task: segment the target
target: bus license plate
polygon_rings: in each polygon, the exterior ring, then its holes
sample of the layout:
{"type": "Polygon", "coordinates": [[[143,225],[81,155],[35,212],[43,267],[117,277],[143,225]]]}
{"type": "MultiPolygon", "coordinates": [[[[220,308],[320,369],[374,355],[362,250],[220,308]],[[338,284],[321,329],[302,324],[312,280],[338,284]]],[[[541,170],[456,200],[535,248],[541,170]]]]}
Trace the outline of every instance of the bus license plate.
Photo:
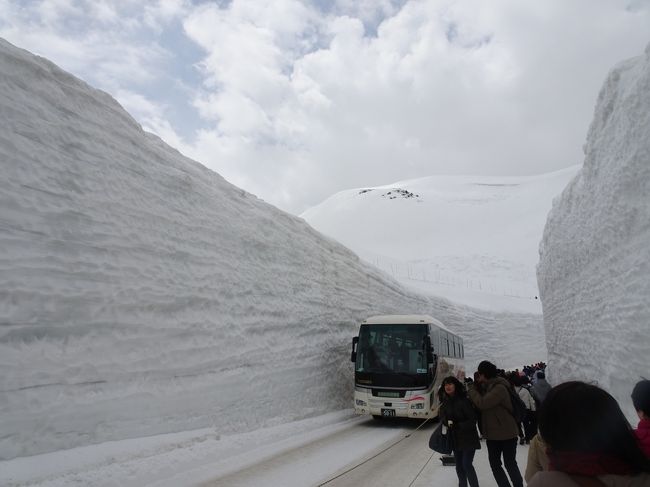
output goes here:
{"type": "Polygon", "coordinates": [[[381,413],[382,417],[394,417],[395,415],[395,410],[391,409],[381,409],[381,413]]]}

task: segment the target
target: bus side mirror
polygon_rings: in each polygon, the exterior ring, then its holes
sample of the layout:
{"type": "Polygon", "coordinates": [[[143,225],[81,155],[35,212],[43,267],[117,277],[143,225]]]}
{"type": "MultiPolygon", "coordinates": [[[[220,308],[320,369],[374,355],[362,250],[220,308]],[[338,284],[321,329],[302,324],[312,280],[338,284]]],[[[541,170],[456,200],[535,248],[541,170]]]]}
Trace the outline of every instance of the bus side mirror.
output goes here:
{"type": "Polygon", "coordinates": [[[357,350],[357,346],[359,339],[358,335],[357,337],[353,337],[352,342],[351,360],[352,362],[356,362],[357,350]]]}

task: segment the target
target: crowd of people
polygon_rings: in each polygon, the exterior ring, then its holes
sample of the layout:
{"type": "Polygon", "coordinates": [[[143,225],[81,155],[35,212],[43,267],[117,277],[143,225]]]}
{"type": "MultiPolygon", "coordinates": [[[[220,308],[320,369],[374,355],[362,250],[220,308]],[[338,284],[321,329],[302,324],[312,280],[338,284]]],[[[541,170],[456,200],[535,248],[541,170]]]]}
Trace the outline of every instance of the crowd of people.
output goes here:
{"type": "Polygon", "coordinates": [[[485,439],[489,463],[498,487],[523,487],[525,481],[530,487],[650,487],[650,380],[640,380],[631,392],[632,403],[639,417],[637,429],[631,427],[616,400],[599,386],[578,381],[565,382],[552,387],[545,377],[546,364],[538,363],[508,372],[487,361],[482,361],[472,379],[467,377],[464,384],[452,376],[445,378],[439,391],[440,406],[439,417],[453,437],[453,453],[460,487],[479,487],[479,482],[473,463],[476,450],[481,448],[481,439],[485,439]],[[516,457],[517,444],[530,444],[525,472],[522,476],[516,457]],[[526,410],[521,423],[515,416],[516,395],[521,398],[526,410]]]}

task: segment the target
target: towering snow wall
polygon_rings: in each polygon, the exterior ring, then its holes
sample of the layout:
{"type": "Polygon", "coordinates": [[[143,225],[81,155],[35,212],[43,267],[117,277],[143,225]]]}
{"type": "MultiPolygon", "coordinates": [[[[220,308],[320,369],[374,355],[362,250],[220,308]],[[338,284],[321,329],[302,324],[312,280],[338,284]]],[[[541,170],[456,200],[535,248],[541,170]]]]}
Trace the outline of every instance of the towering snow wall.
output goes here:
{"type": "Polygon", "coordinates": [[[141,129],[109,95],[93,89],[45,60],[0,40],[0,249],[0,460],[104,441],[213,426],[217,434],[244,431],[351,406],[352,370],[349,360],[350,343],[360,320],[369,315],[388,313],[426,313],[436,316],[466,338],[468,361],[504,357],[503,341],[512,336],[540,338],[510,354],[522,362],[539,351],[543,328],[540,316],[489,314],[410,294],[381,272],[360,262],[355,254],[312,229],[304,221],[283,212],[234,187],[212,171],[188,159],[141,129]]]}
{"type": "Polygon", "coordinates": [[[611,71],[600,93],[585,148],[585,160],[582,170],[554,203],[546,225],[540,248],[541,257],[538,270],[552,381],[558,382],[574,378],[595,381],[615,395],[630,418],[634,418],[630,398],[632,387],[641,376],[648,377],[650,361],[650,44],[643,55],[621,63],[611,71]]]}

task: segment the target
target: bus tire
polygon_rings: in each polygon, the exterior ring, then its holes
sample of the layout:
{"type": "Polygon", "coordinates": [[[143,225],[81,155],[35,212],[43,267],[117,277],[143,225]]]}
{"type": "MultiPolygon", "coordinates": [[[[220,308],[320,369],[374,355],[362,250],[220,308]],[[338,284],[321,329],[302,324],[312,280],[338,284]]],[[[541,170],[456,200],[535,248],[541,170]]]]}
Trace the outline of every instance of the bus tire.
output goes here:
{"type": "Polygon", "coordinates": [[[372,415],[373,419],[377,421],[381,421],[383,419],[381,415],[372,415]]]}

